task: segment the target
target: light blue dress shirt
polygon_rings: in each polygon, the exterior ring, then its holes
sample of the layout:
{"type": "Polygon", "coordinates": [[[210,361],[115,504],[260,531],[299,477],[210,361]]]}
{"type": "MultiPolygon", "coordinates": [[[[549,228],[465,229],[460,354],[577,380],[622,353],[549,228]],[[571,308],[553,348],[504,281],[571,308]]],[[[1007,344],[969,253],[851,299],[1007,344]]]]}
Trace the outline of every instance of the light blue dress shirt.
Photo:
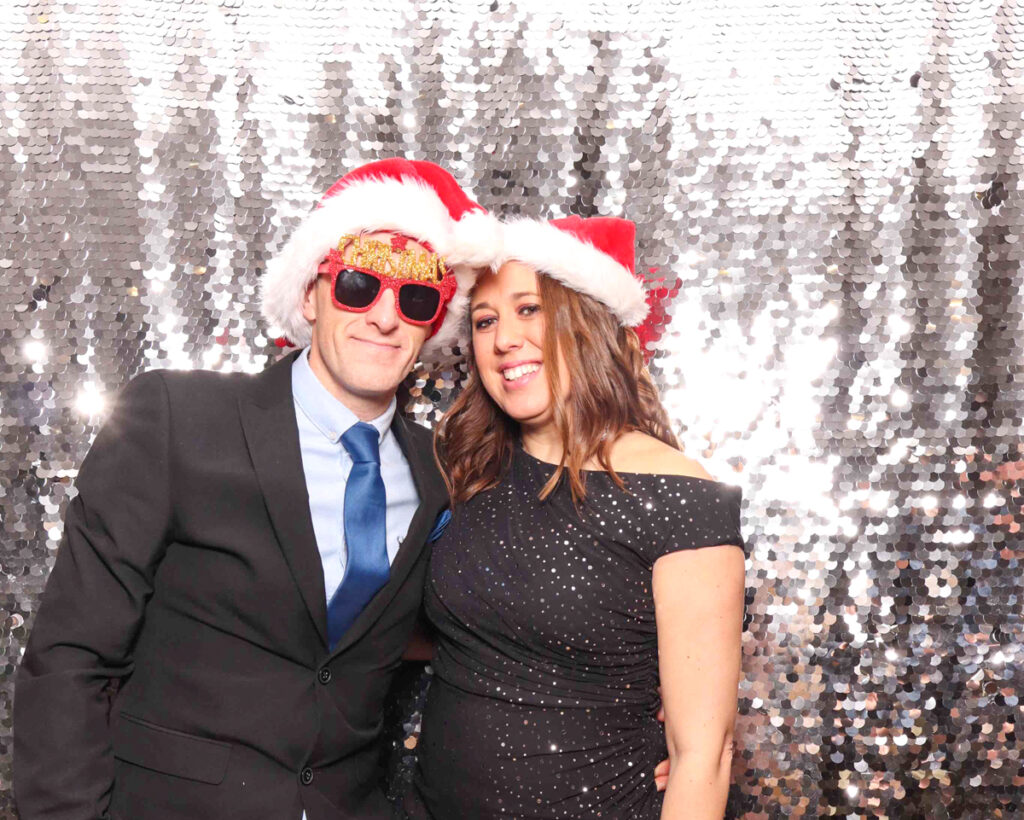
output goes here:
{"type": "MultiPolygon", "coordinates": [[[[326,601],[330,600],[343,579],[347,558],[344,530],[344,499],[346,483],[353,462],[340,440],[342,434],[360,419],[327,390],[310,368],[307,347],[294,361],[292,369],[292,388],[296,411],[301,454],[314,532],[323,567],[326,601]]],[[[391,429],[397,403],[394,398],[384,414],[368,422],[378,429],[382,475],[386,497],[386,544],[389,563],[393,562],[419,503],[419,498],[408,463],[391,429]]]]}

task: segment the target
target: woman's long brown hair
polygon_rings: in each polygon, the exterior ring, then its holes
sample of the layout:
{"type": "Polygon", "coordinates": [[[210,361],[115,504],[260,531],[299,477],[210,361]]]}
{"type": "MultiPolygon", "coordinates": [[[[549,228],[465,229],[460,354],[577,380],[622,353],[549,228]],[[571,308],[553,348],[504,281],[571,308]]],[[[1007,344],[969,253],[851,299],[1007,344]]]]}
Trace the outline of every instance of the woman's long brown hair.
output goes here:
{"type": "MultiPolygon", "coordinates": [[[[567,474],[574,503],[584,502],[586,495],[584,465],[595,459],[621,489],[625,484],[609,463],[611,446],[624,432],[641,431],[679,449],[668,418],[646,368],[637,335],[632,329],[621,327],[609,310],[596,300],[567,287],[547,275],[538,272],[541,312],[545,325],[543,344],[544,369],[553,401],[553,418],[564,448],[561,462],[539,495],[545,500],[567,474]],[[561,353],[571,380],[571,387],[563,399],[557,363],[561,353]]],[[[504,413],[487,393],[476,370],[470,342],[470,376],[468,382],[435,430],[434,450],[454,506],[498,484],[509,467],[520,433],[518,422],[504,413]]]]}

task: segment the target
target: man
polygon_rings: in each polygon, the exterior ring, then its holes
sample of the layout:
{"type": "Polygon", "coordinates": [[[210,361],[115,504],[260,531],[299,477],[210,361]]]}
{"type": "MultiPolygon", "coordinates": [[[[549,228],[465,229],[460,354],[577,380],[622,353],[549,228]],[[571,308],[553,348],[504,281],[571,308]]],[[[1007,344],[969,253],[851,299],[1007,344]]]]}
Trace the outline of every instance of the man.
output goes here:
{"type": "Polygon", "coordinates": [[[130,382],[83,464],[65,522],[65,534],[17,677],[15,705],[15,792],[22,820],[256,818],[384,818],[389,805],[376,786],[382,701],[418,614],[429,536],[448,498],[433,459],[429,432],[396,414],[395,391],[428,340],[434,351],[451,339],[466,302],[455,278],[487,260],[495,233],[491,219],[443,170],[429,163],[387,160],[358,168],[337,182],[268,267],[263,289],[263,313],[302,349],[257,375],[151,371],[130,382]]]}

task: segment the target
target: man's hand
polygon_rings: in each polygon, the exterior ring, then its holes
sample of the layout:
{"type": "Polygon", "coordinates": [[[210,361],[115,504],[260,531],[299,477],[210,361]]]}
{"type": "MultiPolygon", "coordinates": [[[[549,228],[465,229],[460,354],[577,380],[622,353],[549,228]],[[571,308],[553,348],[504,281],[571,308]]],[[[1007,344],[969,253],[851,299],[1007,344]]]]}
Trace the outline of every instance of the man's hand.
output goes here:
{"type": "Polygon", "coordinates": [[[405,661],[431,661],[434,655],[435,647],[434,632],[421,613],[415,625],[406,648],[401,659],[405,661]]]}
{"type": "MultiPolygon", "coordinates": [[[[670,769],[670,761],[667,757],[655,767],[654,774],[655,782],[657,791],[664,791],[667,786],[670,769]]],[[[663,704],[659,709],[656,716],[658,720],[664,723],[665,719],[665,712],[663,704]]],[[[661,688],[659,686],[659,696],[661,692],[661,688]]]]}
{"type": "Polygon", "coordinates": [[[657,791],[664,791],[667,787],[670,769],[670,762],[667,758],[655,767],[655,782],[657,791]]]}

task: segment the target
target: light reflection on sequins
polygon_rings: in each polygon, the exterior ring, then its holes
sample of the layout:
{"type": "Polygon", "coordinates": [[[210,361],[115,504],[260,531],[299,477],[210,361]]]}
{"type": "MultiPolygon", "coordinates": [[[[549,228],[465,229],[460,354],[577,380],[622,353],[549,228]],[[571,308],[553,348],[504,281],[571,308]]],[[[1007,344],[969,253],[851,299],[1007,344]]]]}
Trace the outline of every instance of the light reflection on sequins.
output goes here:
{"type": "MultiPolygon", "coordinates": [[[[624,214],[638,220],[638,269],[665,292],[651,370],[688,452],[746,491],[745,530],[751,539],[743,685],[730,815],[1007,818],[1022,815],[1022,491],[1024,288],[1021,198],[1024,10],[1019,3],[946,0],[878,3],[704,0],[562,5],[405,3],[400,15],[370,7],[342,14],[338,3],[219,2],[146,1],[146,15],[117,0],[70,4],[12,0],[0,44],[0,415],[0,647],[0,716],[9,716],[12,680],[52,560],[79,465],[112,394],[140,370],[159,367],[259,370],[278,352],[256,319],[258,271],[329,184],[361,161],[396,154],[442,162],[490,208],[500,212],[624,214]]],[[[410,677],[389,712],[393,792],[400,792],[415,754],[426,679],[410,677]]],[[[465,368],[424,366],[410,379],[409,413],[429,425],[438,420],[465,368]]],[[[10,720],[0,719],[0,818],[12,817],[10,720]]]]}

